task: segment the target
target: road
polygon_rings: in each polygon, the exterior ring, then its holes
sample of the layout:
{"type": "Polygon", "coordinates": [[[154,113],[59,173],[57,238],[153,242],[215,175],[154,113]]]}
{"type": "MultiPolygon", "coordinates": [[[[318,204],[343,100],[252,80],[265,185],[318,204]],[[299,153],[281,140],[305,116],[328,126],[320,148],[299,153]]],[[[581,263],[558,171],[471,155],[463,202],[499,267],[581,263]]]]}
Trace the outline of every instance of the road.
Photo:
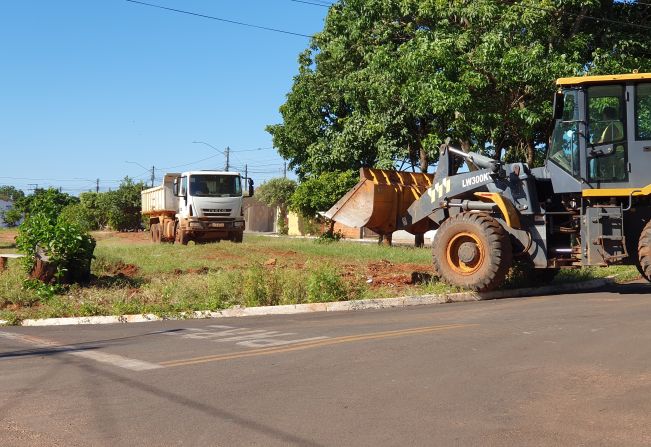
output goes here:
{"type": "Polygon", "coordinates": [[[0,443],[4,446],[113,446],[117,445],[190,446],[651,446],[651,285],[628,284],[593,293],[439,305],[386,310],[229,319],[155,322],[142,324],[36,328],[0,328],[0,443]]]}

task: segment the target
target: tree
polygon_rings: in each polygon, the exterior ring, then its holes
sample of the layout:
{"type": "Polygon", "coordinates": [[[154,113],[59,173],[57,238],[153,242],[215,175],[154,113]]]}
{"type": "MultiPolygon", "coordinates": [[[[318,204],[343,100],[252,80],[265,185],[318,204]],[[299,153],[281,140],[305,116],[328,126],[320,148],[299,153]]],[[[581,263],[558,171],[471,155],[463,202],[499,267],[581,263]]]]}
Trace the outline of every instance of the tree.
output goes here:
{"type": "Polygon", "coordinates": [[[98,206],[107,210],[107,222],[109,227],[117,231],[138,230],[141,226],[141,192],[144,188],[144,182],[135,183],[132,179],[127,176],[123,180],[117,190],[104,193],[102,193],[98,206]]]}
{"type": "Polygon", "coordinates": [[[438,158],[438,146],[449,136],[466,151],[473,149],[512,159],[524,158],[531,164],[546,148],[551,122],[551,98],[556,77],[588,73],[628,72],[633,69],[650,70],[651,60],[646,46],[648,31],[634,25],[649,23],[651,7],[637,3],[608,0],[486,0],[445,2],[438,0],[341,0],[330,8],[324,28],[299,57],[299,72],[285,103],[281,107],[282,123],[267,127],[280,154],[288,160],[300,179],[327,171],[357,169],[362,166],[394,168],[404,161],[423,172],[438,158]]]}
{"type": "MultiPolygon", "coordinates": [[[[291,198],[290,208],[295,211],[308,218],[316,218],[319,212],[325,212],[330,208],[353,186],[358,182],[358,174],[353,171],[346,171],[344,172],[326,172],[306,178],[299,184],[291,198]]],[[[334,221],[330,221],[330,228],[329,232],[332,233],[334,225],[334,221]]]]}
{"type": "Polygon", "coordinates": [[[10,227],[14,227],[18,225],[23,216],[21,212],[15,208],[13,208],[8,210],[0,212],[0,217],[6,225],[10,227]]]}
{"type": "Polygon", "coordinates": [[[278,232],[282,234],[287,234],[287,211],[289,202],[297,186],[295,181],[284,178],[275,178],[261,184],[256,191],[256,195],[260,201],[269,206],[279,208],[278,223],[278,232]]]}
{"type": "Polygon", "coordinates": [[[63,209],[67,206],[73,204],[78,203],[79,199],[66,193],[63,193],[54,188],[44,189],[41,188],[34,190],[33,194],[18,198],[14,203],[14,208],[27,217],[31,214],[39,213],[48,216],[54,222],[63,209]]]}
{"type": "Polygon", "coordinates": [[[24,192],[18,189],[13,186],[8,185],[0,186],[0,200],[6,201],[13,202],[25,196],[24,192]]]}

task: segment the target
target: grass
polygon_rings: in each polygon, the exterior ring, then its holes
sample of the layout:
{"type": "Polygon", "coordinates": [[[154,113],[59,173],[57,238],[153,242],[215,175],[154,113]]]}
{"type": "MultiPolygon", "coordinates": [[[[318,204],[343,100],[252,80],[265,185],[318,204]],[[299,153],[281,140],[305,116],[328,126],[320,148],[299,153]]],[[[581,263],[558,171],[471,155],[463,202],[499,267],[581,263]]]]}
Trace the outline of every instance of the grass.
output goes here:
{"type": "MultiPolygon", "coordinates": [[[[63,294],[37,296],[34,291],[23,289],[24,273],[16,260],[10,260],[7,271],[0,273],[0,318],[14,323],[27,318],[151,313],[164,316],[177,315],[181,312],[199,310],[216,310],[237,306],[252,306],[322,302],[381,297],[455,292],[460,289],[435,281],[426,281],[420,284],[410,284],[411,271],[430,272],[430,250],[344,242],[325,244],[306,239],[274,238],[247,235],[243,244],[226,242],[202,245],[155,245],[148,242],[143,235],[121,235],[113,233],[96,233],[98,243],[92,268],[95,278],[90,285],[69,287],[63,294]]],[[[623,281],[639,277],[634,267],[611,267],[604,269],[581,269],[561,272],[553,282],[571,282],[612,275],[623,281]]],[[[11,243],[0,232],[0,249],[11,251],[11,243]]],[[[512,280],[506,287],[522,287],[520,282],[512,280]]]]}

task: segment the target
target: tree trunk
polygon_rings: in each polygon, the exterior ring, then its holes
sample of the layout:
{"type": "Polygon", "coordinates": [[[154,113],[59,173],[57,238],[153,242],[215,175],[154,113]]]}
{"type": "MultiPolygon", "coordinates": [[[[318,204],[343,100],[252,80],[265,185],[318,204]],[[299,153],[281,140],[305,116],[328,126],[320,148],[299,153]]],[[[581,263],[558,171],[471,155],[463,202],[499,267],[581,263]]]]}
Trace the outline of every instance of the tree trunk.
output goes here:
{"type": "MultiPolygon", "coordinates": [[[[471,151],[472,146],[469,140],[461,140],[460,142],[461,148],[463,152],[468,153],[471,151]]],[[[469,171],[476,171],[477,169],[478,168],[471,163],[467,163],[467,164],[469,171]]]]}
{"type": "Polygon", "coordinates": [[[39,248],[36,253],[36,261],[34,266],[30,274],[30,278],[36,279],[44,283],[50,283],[54,280],[57,269],[56,264],[50,262],[49,256],[45,255],[45,253],[39,248]]]}
{"type": "Polygon", "coordinates": [[[535,147],[533,141],[529,140],[527,143],[526,150],[527,148],[526,160],[529,167],[533,167],[535,159],[535,147]]]}
{"type": "Polygon", "coordinates": [[[426,173],[428,169],[429,164],[428,162],[428,158],[427,154],[422,146],[419,149],[419,165],[421,172],[426,173]]]}

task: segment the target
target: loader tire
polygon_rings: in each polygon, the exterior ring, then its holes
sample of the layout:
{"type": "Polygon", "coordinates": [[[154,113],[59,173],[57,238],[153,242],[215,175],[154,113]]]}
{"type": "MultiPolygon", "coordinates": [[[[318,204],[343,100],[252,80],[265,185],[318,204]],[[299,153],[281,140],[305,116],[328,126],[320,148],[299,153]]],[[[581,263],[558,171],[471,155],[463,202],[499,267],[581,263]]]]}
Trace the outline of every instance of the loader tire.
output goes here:
{"type": "Polygon", "coordinates": [[[651,282],[651,220],[645,226],[641,233],[638,245],[638,259],[639,263],[637,265],[639,271],[647,281],[651,282]]]}
{"type": "Polygon", "coordinates": [[[441,279],[448,283],[480,292],[490,291],[496,288],[503,282],[512,262],[512,250],[510,237],[497,220],[485,214],[465,212],[452,217],[443,222],[437,232],[433,242],[433,257],[434,269],[441,279]]]}

